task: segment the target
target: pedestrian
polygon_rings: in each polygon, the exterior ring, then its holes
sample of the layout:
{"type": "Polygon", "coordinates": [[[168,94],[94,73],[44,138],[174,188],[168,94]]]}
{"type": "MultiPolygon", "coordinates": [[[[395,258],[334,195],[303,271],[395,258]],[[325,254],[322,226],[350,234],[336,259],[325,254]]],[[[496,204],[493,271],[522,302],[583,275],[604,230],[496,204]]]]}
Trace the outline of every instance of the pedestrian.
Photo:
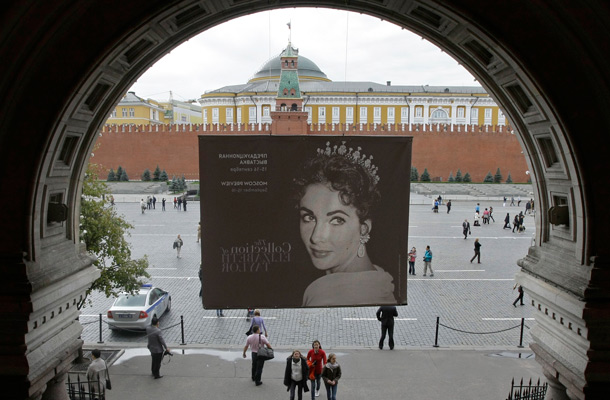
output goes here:
{"type": "Polygon", "coordinates": [[[519,227],[519,220],[520,222],[519,216],[520,215],[516,214],[513,221],[513,227],[512,232],[514,233],[516,228],[518,231],[519,227]]]}
{"type": "Polygon", "coordinates": [[[201,222],[198,223],[197,234],[197,241],[196,241],[198,244],[201,238],[201,222]]]}
{"type": "Polygon", "coordinates": [[[520,211],[519,218],[519,227],[518,232],[520,233],[524,231],[525,230],[524,221],[524,214],[521,212],[520,211]]]}
{"type": "Polygon", "coordinates": [[[177,199],[175,196],[173,200],[174,205],[174,209],[175,209],[179,208],[177,206],[177,199]]]}
{"type": "Polygon", "coordinates": [[[510,206],[514,206],[515,205],[514,202],[514,196],[511,196],[511,201],[510,206]]]}
{"type": "Polygon", "coordinates": [[[505,218],[504,221],[505,223],[503,229],[506,229],[508,227],[510,230],[510,217],[509,213],[507,213],[505,218]]]}
{"type": "Polygon", "coordinates": [[[383,349],[383,346],[386,335],[387,331],[389,346],[390,350],[393,350],[394,346],[393,332],[394,328],[394,317],[398,316],[397,310],[395,306],[380,306],[376,313],[377,318],[381,323],[381,337],[379,343],[379,350],[383,349]]]}
{"type": "Polygon", "coordinates": [[[253,314],[254,316],[251,320],[251,324],[250,328],[253,329],[254,326],[259,326],[262,330],[263,331],[265,336],[268,337],[268,333],[263,319],[261,316],[261,312],[259,309],[255,309],[253,314]]]}
{"type": "Polygon", "coordinates": [[[468,234],[471,234],[471,231],[469,222],[465,219],[462,225],[463,229],[464,240],[465,239],[467,239],[468,234]]]}
{"type": "Polygon", "coordinates": [[[435,200],[434,203],[433,207],[433,211],[434,213],[438,213],[438,204],[439,206],[438,200],[435,200]]]}
{"type": "Polygon", "coordinates": [[[476,238],[474,244],[474,255],[471,259],[470,261],[472,264],[472,261],[476,258],[478,258],[478,262],[480,265],[480,251],[481,245],[479,241],[479,238],[476,238]]]}
{"type": "Polygon", "coordinates": [[[142,198],[140,203],[141,213],[144,214],[146,209],[146,204],[142,198]]]}
{"type": "Polygon", "coordinates": [[[451,209],[451,200],[450,200],[446,203],[447,209],[447,214],[449,214],[451,209]]]}
{"type": "Polygon", "coordinates": [[[200,263],[200,266],[198,275],[200,282],[200,288],[199,297],[202,297],[203,285],[203,270],[202,263],[200,263]]]}
{"type": "Polygon", "coordinates": [[[152,199],[152,203],[153,209],[156,209],[156,202],[157,200],[155,196],[153,195],[152,199]]]}
{"type": "Polygon", "coordinates": [[[186,213],[187,209],[187,201],[186,197],[184,197],[183,202],[183,211],[185,211],[186,213]]]}
{"type": "Polygon", "coordinates": [[[306,359],[301,354],[299,350],[293,350],[292,354],[287,358],[284,379],[284,384],[287,388],[290,394],[290,400],[295,400],[295,392],[298,392],[298,400],[302,400],[303,396],[303,392],[308,392],[309,390],[307,384],[308,368],[306,359]]]}
{"type": "Polygon", "coordinates": [[[152,207],[152,201],[151,196],[147,196],[147,208],[150,210],[152,207]]]}
{"type": "Polygon", "coordinates": [[[473,226],[480,226],[480,216],[478,212],[475,212],[473,220],[473,226]]]}
{"type": "Polygon", "coordinates": [[[248,336],[243,352],[243,358],[246,358],[246,352],[249,346],[251,350],[252,365],[251,370],[251,377],[257,386],[262,385],[262,373],[265,360],[257,358],[257,352],[261,346],[266,346],[271,349],[272,348],[267,338],[260,333],[260,329],[258,325],[254,325],[252,328],[252,334],[248,336]]]}
{"type": "Polygon", "coordinates": [[[178,197],[178,210],[181,210],[182,206],[182,197],[178,197]]]}
{"type": "Polygon", "coordinates": [[[506,205],[507,198],[505,195],[503,198],[503,207],[507,206],[506,205]]]}
{"type": "Polygon", "coordinates": [[[415,270],[415,263],[417,254],[416,253],[416,248],[414,247],[413,246],[408,255],[409,259],[409,274],[414,275],[416,275],[415,270]]]}
{"type": "Polygon", "coordinates": [[[165,210],[166,199],[164,198],[162,198],[162,211],[166,211],[165,210]]]}
{"type": "Polygon", "coordinates": [[[216,313],[217,317],[224,317],[223,310],[221,309],[216,309],[216,313]]]}
{"type": "Polygon", "coordinates": [[[529,201],[525,203],[525,214],[528,214],[530,212],[531,202],[529,202],[529,201]]]}
{"type": "Polygon", "coordinates": [[[163,377],[160,373],[160,368],[162,359],[165,351],[166,352],[171,355],[171,350],[167,346],[162,335],[162,331],[159,328],[159,321],[155,315],[151,321],[151,325],[147,327],[146,332],[148,340],[148,348],[151,353],[152,361],[152,367],[151,365],[152,374],[156,380],[163,377]]]}
{"type": "Polygon", "coordinates": [[[495,218],[494,220],[492,213],[493,215],[493,208],[491,205],[489,208],[489,218],[494,222],[495,222],[495,218]]]}
{"type": "Polygon", "coordinates": [[[183,245],[183,241],[180,236],[179,233],[173,244],[173,248],[176,249],[177,253],[177,258],[181,258],[180,254],[181,250],[181,248],[183,245]]]}
{"type": "Polygon", "coordinates": [[[516,307],[516,303],[519,302],[522,307],[524,304],[523,300],[524,292],[522,286],[517,283],[516,283],[513,288],[513,290],[518,287],[518,291],[519,295],[518,296],[513,303],[513,306],[516,307]]]}
{"type": "Polygon", "coordinates": [[[424,264],[424,271],[423,276],[426,276],[427,270],[429,267],[430,271],[430,276],[432,277],[434,276],[434,272],[433,272],[431,263],[432,261],[432,252],[429,245],[426,247],[426,251],[425,254],[423,258],[424,264]]]}
{"type": "Polygon", "coordinates": [[[517,207],[519,207],[521,202],[521,199],[519,194],[517,201],[517,207]]]}
{"type": "Polygon", "coordinates": [[[106,363],[101,357],[101,351],[98,349],[94,349],[91,353],[93,360],[89,365],[86,373],[87,379],[90,383],[89,385],[91,392],[101,394],[100,398],[104,398],[104,394],[106,389],[106,385],[107,373],[108,372],[106,363]]]}
{"type": "Polygon", "coordinates": [[[318,398],[321,382],[321,377],[322,369],[327,360],[326,354],[318,340],[314,340],[312,344],[312,349],[308,351],[307,357],[307,361],[309,368],[309,380],[311,380],[311,388],[312,400],[314,400],[314,396],[318,398]]]}
{"type": "Polygon", "coordinates": [[[341,377],[341,368],[337,361],[336,355],[334,353],[330,353],[328,357],[328,362],[324,366],[322,373],[322,378],[325,384],[327,395],[327,400],[336,400],[336,395],[337,391],[338,381],[341,377]]]}
{"type": "Polygon", "coordinates": [[[489,212],[487,208],[486,207],[483,213],[483,224],[489,224],[489,212]]]}
{"type": "Polygon", "coordinates": [[[475,213],[479,214],[480,212],[480,203],[477,203],[475,207],[475,213]]]}
{"type": "Polygon", "coordinates": [[[110,195],[110,202],[111,206],[114,206],[115,204],[115,200],[113,195],[110,195]]]}
{"type": "Polygon", "coordinates": [[[250,321],[251,319],[254,315],[254,309],[252,308],[247,308],[247,310],[246,321],[250,321]]]}

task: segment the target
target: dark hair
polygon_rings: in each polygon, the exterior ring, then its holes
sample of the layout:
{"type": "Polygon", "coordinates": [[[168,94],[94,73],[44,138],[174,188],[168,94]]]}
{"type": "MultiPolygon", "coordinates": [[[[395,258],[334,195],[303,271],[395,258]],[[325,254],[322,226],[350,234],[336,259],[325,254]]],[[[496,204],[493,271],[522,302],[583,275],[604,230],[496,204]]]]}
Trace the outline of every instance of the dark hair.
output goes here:
{"type": "Polygon", "coordinates": [[[252,328],[252,332],[255,333],[256,333],[260,331],[260,327],[257,325],[253,325],[252,328]]]}
{"type": "Polygon", "coordinates": [[[101,351],[99,349],[95,349],[91,351],[91,354],[96,358],[100,358],[101,356],[101,351]]]}
{"type": "Polygon", "coordinates": [[[294,191],[293,195],[297,209],[308,185],[319,183],[329,185],[332,190],[338,191],[341,202],[345,205],[352,205],[356,210],[361,223],[372,217],[375,206],[379,203],[381,197],[373,177],[363,166],[341,155],[331,155],[319,154],[306,161],[294,182],[294,191]]]}
{"type": "Polygon", "coordinates": [[[314,340],[312,343],[312,348],[314,348],[315,343],[318,343],[320,349],[322,349],[321,344],[319,341],[320,340],[314,340]]]}
{"type": "Polygon", "coordinates": [[[159,321],[157,317],[155,316],[152,318],[151,325],[153,325],[153,326],[158,324],[159,321]]]}

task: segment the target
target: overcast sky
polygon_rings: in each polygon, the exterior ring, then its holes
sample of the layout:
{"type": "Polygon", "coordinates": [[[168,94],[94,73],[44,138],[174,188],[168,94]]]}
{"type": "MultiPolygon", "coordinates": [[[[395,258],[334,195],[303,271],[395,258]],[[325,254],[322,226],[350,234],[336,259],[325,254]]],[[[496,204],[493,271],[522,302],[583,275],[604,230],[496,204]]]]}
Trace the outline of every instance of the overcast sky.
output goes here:
{"type": "Polygon", "coordinates": [[[376,18],[351,12],[326,9],[291,8],[258,13],[232,20],[202,33],[179,46],[154,65],[133,84],[131,90],[141,97],[167,101],[171,90],[176,100],[198,99],[203,93],[228,85],[246,83],[268,59],[277,55],[286,47],[289,36],[287,22],[291,22],[292,46],[299,49],[299,54],[312,60],[333,81],[370,81],[383,84],[389,81],[396,85],[416,85],[479,86],[472,76],[452,58],[437,47],[414,33],[376,18]]]}

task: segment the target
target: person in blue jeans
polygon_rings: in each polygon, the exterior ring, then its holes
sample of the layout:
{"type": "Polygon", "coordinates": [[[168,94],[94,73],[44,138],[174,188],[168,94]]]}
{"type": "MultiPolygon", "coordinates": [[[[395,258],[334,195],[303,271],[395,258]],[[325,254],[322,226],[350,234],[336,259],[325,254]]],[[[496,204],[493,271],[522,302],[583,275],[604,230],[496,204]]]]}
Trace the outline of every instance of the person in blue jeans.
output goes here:
{"type": "Polygon", "coordinates": [[[338,382],[341,377],[341,368],[337,361],[336,356],[333,352],[328,355],[328,361],[325,365],[322,371],[322,378],[326,387],[327,397],[328,400],[336,400],[336,396],[338,384],[338,382]]]}

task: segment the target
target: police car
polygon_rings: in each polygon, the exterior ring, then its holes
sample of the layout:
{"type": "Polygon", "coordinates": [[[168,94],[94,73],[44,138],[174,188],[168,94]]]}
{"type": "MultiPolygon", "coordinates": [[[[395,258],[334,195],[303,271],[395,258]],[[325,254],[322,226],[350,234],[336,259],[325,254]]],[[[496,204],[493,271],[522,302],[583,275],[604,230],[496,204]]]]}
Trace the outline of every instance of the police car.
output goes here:
{"type": "Polygon", "coordinates": [[[151,324],[153,317],[159,318],[167,311],[171,310],[171,297],[168,292],[148,284],[144,284],[137,294],[131,295],[127,293],[121,294],[114,302],[112,306],[107,313],[108,324],[110,328],[114,330],[123,329],[130,329],[139,330],[144,329],[151,324]]]}

